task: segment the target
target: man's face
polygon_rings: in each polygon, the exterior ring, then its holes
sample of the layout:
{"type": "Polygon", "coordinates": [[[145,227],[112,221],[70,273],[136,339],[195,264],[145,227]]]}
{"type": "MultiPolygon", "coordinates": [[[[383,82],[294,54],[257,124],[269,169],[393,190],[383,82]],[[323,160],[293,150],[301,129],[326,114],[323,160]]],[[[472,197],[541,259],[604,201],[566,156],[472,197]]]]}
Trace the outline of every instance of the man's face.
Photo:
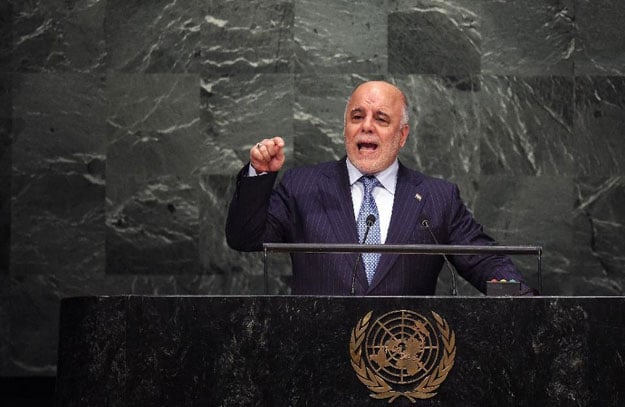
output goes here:
{"type": "Polygon", "coordinates": [[[403,95],[397,88],[387,82],[368,82],[359,86],[352,95],[347,105],[344,132],[344,136],[347,156],[354,166],[365,174],[374,174],[387,168],[393,163],[407,139],[409,128],[407,124],[401,125],[403,104],[403,95]]]}

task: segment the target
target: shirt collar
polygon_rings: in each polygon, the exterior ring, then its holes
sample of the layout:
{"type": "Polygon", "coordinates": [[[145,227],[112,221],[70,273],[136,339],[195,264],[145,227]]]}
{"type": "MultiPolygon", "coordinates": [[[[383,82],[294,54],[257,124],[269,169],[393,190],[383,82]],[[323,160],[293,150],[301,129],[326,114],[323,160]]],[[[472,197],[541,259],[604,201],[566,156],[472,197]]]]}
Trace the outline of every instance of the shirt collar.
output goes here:
{"type": "MultiPolygon", "coordinates": [[[[397,177],[399,166],[398,161],[396,158],[393,163],[389,167],[382,171],[375,174],[373,174],[378,180],[383,187],[392,194],[394,195],[396,186],[397,177]]],[[[348,157],[346,161],[349,178],[350,186],[357,182],[364,174],[357,169],[350,161],[348,157]]]]}

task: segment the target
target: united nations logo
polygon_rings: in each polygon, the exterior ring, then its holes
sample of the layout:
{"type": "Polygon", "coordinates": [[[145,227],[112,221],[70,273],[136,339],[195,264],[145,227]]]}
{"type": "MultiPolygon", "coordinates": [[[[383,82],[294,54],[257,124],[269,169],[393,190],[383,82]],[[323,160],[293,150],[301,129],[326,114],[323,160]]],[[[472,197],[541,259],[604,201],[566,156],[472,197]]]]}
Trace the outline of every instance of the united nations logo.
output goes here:
{"type": "Polygon", "coordinates": [[[455,335],[444,319],[435,312],[431,312],[434,322],[419,314],[408,310],[399,310],[385,314],[371,323],[372,312],[367,313],[352,330],[350,342],[350,351],[351,363],[360,381],[372,392],[370,396],[376,399],[388,399],[389,404],[402,396],[408,398],[413,404],[418,399],[427,399],[437,395],[436,391],[446,378],[453,366],[456,352],[455,335]]]}

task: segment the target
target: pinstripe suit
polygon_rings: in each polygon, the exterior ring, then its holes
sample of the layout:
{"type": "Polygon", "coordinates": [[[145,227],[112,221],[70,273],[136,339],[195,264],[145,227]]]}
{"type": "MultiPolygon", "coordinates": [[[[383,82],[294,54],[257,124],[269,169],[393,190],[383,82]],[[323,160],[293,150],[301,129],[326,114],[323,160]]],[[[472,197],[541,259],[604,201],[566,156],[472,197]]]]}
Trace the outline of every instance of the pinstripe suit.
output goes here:
{"type": "MultiPolygon", "coordinates": [[[[232,248],[243,251],[262,250],[262,242],[323,243],[358,243],[358,238],[345,159],[337,161],[288,170],[274,191],[275,173],[257,177],[245,177],[247,166],[238,174],[236,191],[230,206],[226,228],[227,241],[232,248]]],[[[494,244],[493,240],[482,231],[482,227],[475,221],[461,200],[456,186],[448,182],[432,178],[407,168],[400,163],[391,220],[386,241],[387,244],[434,244],[430,235],[421,225],[422,219],[428,219],[432,230],[441,244],[494,244]],[[414,199],[416,194],[422,196],[421,200],[414,199]]],[[[382,254],[373,282],[368,286],[362,263],[357,273],[356,295],[434,295],[438,275],[443,263],[442,256],[382,254]]],[[[293,266],[293,294],[322,295],[348,295],[351,288],[351,273],[357,258],[356,254],[317,254],[297,253],[291,255],[293,266]]],[[[451,261],[462,276],[484,293],[487,280],[492,278],[521,279],[512,262],[504,256],[452,256],[451,261]]]]}

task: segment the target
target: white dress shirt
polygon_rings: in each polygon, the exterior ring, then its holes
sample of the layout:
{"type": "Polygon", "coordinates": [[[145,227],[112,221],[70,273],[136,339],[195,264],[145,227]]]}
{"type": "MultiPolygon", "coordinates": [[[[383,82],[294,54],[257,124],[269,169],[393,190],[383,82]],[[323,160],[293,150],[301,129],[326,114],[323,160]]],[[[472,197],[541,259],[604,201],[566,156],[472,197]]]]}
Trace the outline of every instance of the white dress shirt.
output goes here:
{"type": "MultiPolygon", "coordinates": [[[[374,188],[372,193],[378,209],[381,238],[381,244],[385,243],[391,219],[399,165],[396,159],[391,166],[381,172],[374,174],[382,186],[374,188]]],[[[362,183],[357,181],[364,175],[347,159],[346,161],[351,189],[352,200],[355,219],[357,219],[363,199],[364,191],[364,187],[362,183]]]]}

